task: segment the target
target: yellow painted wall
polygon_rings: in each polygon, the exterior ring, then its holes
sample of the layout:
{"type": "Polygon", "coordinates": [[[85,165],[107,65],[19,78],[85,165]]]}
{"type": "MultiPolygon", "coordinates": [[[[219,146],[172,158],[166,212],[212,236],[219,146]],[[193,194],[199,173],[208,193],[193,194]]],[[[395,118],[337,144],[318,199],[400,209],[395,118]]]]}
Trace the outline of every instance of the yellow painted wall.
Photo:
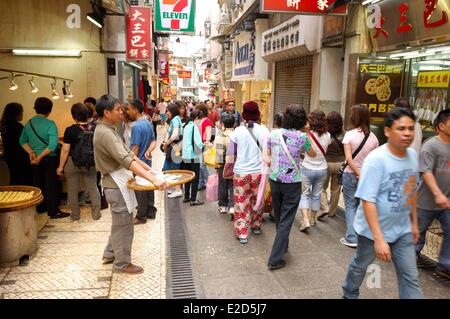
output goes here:
{"type": "MultiPolygon", "coordinates": [[[[60,137],[66,127],[72,124],[70,109],[73,103],[82,101],[88,96],[99,97],[107,92],[106,57],[100,53],[101,41],[99,29],[86,19],[86,14],[91,11],[90,0],[0,0],[0,7],[0,68],[28,72],[73,79],[71,90],[75,97],[69,102],[65,102],[62,93],[62,81],[58,80],[57,85],[58,92],[62,97],[54,102],[53,112],[49,117],[57,123],[60,137]],[[11,55],[12,48],[59,49],[80,49],[83,55],[79,58],[24,57],[11,55]],[[70,14],[65,11],[70,3],[80,5],[81,29],[71,29],[67,27],[66,21],[70,14]]],[[[33,109],[35,98],[42,96],[51,98],[51,79],[45,78],[35,78],[35,82],[40,91],[32,95],[28,81],[29,77],[22,76],[15,79],[19,87],[18,91],[8,91],[9,80],[0,80],[0,115],[8,102],[20,102],[24,107],[24,123],[35,114],[33,109]]],[[[8,73],[0,72],[0,78],[7,77],[8,73]]]]}
{"type": "MultiPolygon", "coordinates": [[[[99,97],[103,94],[107,93],[106,80],[106,62],[104,56],[98,53],[83,53],[82,58],[48,58],[0,56],[0,68],[12,69],[37,73],[42,73],[55,76],[66,77],[74,80],[71,86],[71,90],[75,97],[69,102],[65,102],[62,93],[62,82],[57,80],[57,90],[61,97],[57,101],[53,100],[54,104],[50,119],[54,120],[58,126],[59,135],[62,136],[65,128],[73,123],[70,111],[72,104],[83,101],[87,96],[99,97]]],[[[24,107],[24,123],[31,117],[35,115],[33,107],[35,99],[42,96],[51,98],[51,79],[43,78],[35,78],[35,84],[39,88],[39,92],[35,94],[32,93],[28,82],[29,78],[24,76],[16,78],[16,82],[19,87],[15,92],[8,89],[9,82],[5,80],[0,81],[0,113],[2,113],[6,103],[15,102],[21,103],[24,107]]],[[[0,78],[8,74],[0,71],[0,78]]]]}
{"type": "Polygon", "coordinates": [[[86,19],[86,14],[92,11],[89,0],[0,0],[0,48],[49,48],[95,50],[99,50],[100,44],[99,29],[86,19]],[[70,14],[66,12],[67,8],[71,4],[79,4],[81,11],[81,29],[71,29],[67,27],[66,21],[70,14]]]}

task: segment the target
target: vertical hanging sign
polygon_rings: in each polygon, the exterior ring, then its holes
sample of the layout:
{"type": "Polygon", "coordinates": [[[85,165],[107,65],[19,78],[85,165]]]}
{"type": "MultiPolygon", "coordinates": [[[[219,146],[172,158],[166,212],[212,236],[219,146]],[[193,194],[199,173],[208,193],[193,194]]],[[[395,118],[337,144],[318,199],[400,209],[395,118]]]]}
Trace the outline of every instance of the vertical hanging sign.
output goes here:
{"type": "Polygon", "coordinates": [[[155,32],[195,33],[195,0],[155,0],[155,32]]]}
{"type": "Polygon", "coordinates": [[[128,16],[126,18],[127,49],[127,60],[133,60],[152,61],[151,51],[152,53],[151,47],[152,43],[151,38],[151,7],[145,7],[131,6],[128,16]]]}

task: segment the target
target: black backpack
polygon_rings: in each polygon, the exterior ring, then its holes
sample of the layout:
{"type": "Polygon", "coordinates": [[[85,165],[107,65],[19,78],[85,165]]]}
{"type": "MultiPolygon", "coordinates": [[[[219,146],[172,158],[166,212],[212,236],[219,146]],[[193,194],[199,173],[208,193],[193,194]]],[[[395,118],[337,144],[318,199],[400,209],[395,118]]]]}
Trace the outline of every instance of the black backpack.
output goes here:
{"type": "Polygon", "coordinates": [[[94,132],[95,126],[92,124],[88,124],[87,128],[85,128],[81,125],[79,126],[82,131],[79,134],[77,138],[77,142],[71,153],[71,155],[74,165],[76,166],[89,168],[95,166],[94,156],[93,139],[94,132]]]}

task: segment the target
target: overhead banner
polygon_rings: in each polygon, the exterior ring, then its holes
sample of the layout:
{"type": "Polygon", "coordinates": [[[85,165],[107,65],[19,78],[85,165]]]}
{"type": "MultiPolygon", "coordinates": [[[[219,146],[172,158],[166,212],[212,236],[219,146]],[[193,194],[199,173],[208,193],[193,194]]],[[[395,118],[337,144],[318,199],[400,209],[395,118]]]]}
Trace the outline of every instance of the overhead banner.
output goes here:
{"type": "Polygon", "coordinates": [[[346,4],[338,7],[331,12],[327,12],[329,6],[339,0],[261,0],[261,13],[292,13],[310,15],[346,15],[348,5],[346,4]]]}
{"type": "Polygon", "coordinates": [[[152,51],[151,28],[151,7],[145,7],[131,6],[129,13],[126,18],[127,50],[127,59],[131,60],[152,61],[152,51]]]}
{"type": "Polygon", "coordinates": [[[186,33],[190,34],[195,32],[195,0],[155,0],[155,32],[186,33]]]}
{"type": "Polygon", "coordinates": [[[405,60],[374,59],[370,58],[359,58],[358,65],[359,70],[356,94],[356,103],[366,104],[371,112],[372,117],[384,117],[386,113],[390,111],[394,105],[394,100],[402,95],[403,78],[405,69],[405,60]]]}

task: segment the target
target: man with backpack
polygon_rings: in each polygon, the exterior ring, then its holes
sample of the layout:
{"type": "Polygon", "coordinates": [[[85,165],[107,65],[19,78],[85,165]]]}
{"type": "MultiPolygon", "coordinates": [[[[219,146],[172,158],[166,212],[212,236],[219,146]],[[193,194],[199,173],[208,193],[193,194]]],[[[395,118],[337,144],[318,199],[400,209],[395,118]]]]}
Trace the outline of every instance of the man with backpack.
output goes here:
{"type": "Polygon", "coordinates": [[[89,108],[81,103],[77,103],[72,106],[71,110],[72,116],[76,123],[65,130],[64,137],[64,143],[61,151],[60,164],[56,172],[60,176],[64,174],[67,180],[67,187],[69,204],[71,209],[71,217],[74,222],[80,220],[80,208],[78,198],[81,180],[83,179],[85,188],[89,195],[92,207],[92,218],[97,221],[101,216],[100,194],[97,187],[97,172],[95,166],[93,144],[93,138],[95,126],[93,123],[88,123],[89,108]]]}
{"type": "MultiPolygon", "coordinates": [[[[126,112],[128,116],[134,123],[131,129],[131,141],[129,146],[136,156],[150,167],[152,163],[151,158],[151,153],[154,149],[156,145],[156,142],[153,125],[142,113],[144,108],[143,104],[140,100],[134,99],[128,105],[126,112]]],[[[154,191],[148,190],[150,191],[135,191],[136,197],[138,204],[138,208],[136,217],[134,221],[134,225],[146,223],[147,219],[155,219],[157,210],[154,204],[154,191]]]]}

